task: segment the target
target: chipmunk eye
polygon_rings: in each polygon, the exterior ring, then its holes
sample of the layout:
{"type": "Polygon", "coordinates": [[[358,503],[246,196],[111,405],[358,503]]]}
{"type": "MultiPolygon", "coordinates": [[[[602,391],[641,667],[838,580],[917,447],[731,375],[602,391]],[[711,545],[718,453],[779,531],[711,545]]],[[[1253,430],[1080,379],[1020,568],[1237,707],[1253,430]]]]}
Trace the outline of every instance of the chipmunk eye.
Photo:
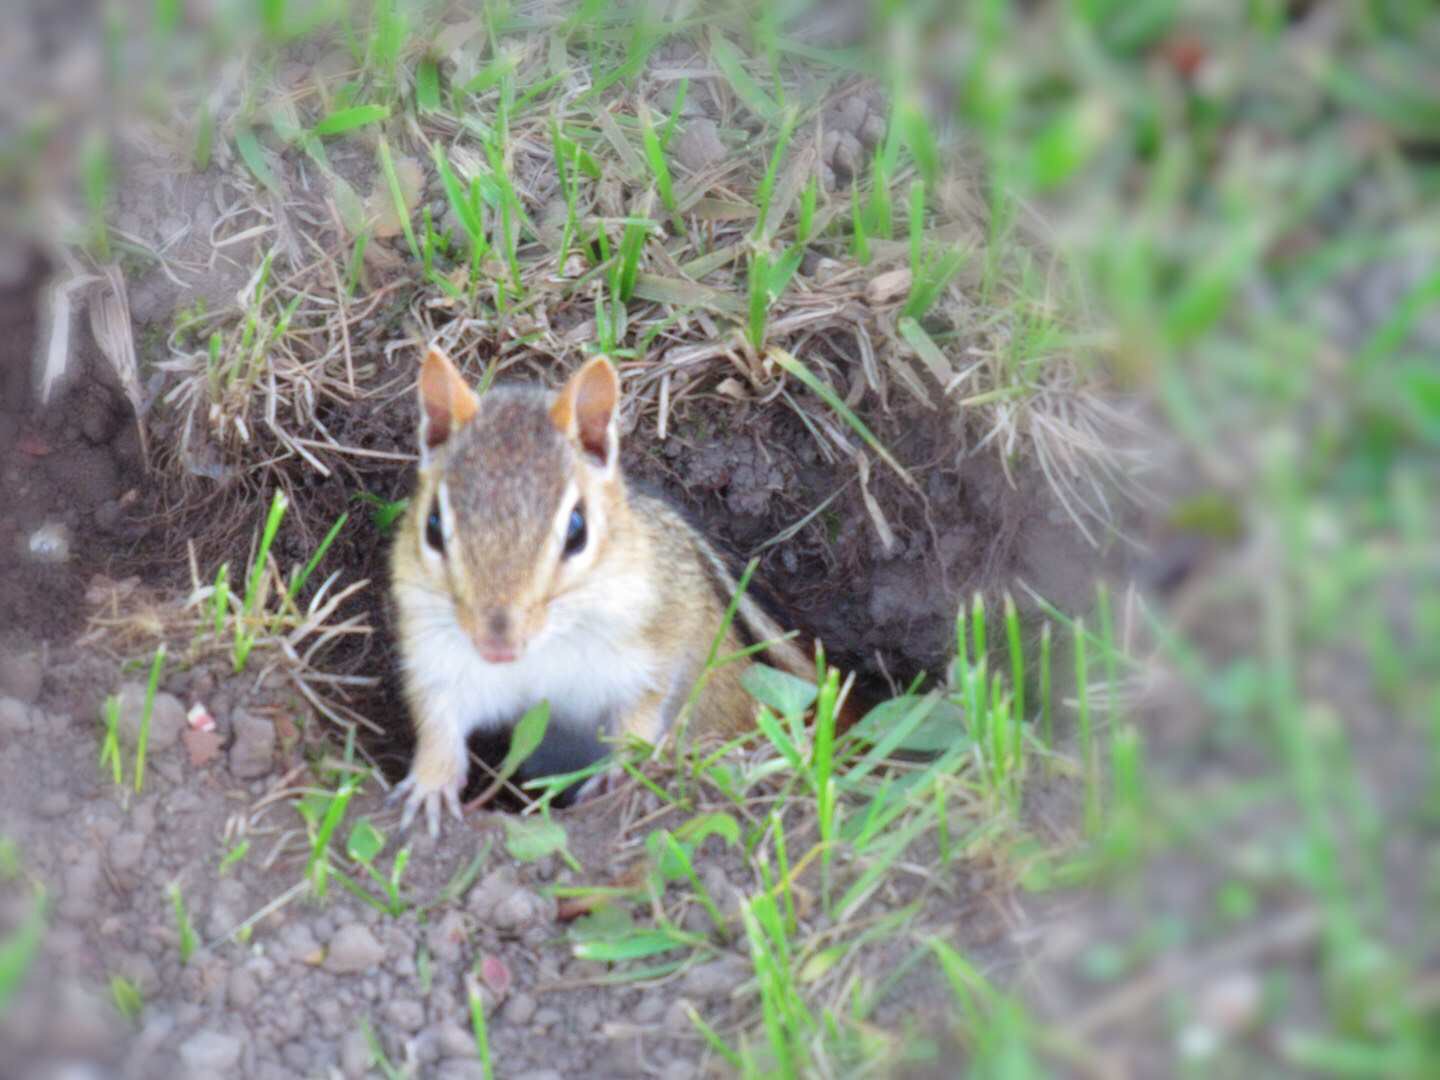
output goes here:
{"type": "Polygon", "coordinates": [[[428,546],[439,554],[444,555],[444,543],[438,499],[432,499],[429,513],[426,522],[425,538],[428,546]]]}
{"type": "Polygon", "coordinates": [[[569,518],[563,554],[567,558],[572,556],[584,549],[587,537],[583,501],[576,504],[569,518]]]}

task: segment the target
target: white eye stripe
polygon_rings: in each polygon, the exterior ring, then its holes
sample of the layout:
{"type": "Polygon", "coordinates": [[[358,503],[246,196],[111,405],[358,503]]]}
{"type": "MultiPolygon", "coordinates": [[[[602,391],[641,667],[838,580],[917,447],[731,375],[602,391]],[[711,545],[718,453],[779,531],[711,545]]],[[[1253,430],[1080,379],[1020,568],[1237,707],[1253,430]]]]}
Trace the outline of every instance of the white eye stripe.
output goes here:
{"type": "Polygon", "coordinates": [[[450,505],[447,483],[442,479],[437,486],[432,499],[432,507],[423,508],[426,515],[425,519],[426,524],[422,530],[422,549],[426,558],[433,560],[443,560],[445,549],[449,547],[454,535],[453,513],[450,505]],[[439,510],[441,547],[438,551],[423,534],[428,531],[429,514],[435,509],[439,510]]]}
{"type": "Polygon", "coordinates": [[[575,483],[571,482],[567,486],[557,508],[555,517],[552,522],[552,534],[563,551],[564,545],[569,525],[569,521],[572,513],[579,503],[581,497],[579,489],[575,483]]]}

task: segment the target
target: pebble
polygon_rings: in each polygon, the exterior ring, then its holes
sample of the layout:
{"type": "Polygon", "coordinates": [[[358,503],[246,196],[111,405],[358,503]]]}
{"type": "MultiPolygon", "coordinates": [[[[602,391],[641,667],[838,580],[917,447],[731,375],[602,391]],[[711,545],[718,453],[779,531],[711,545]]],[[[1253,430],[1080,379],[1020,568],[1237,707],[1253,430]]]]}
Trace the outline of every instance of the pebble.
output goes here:
{"type": "Polygon", "coordinates": [[[371,1055],[370,1045],[362,1030],[355,1029],[348,1032],[342,1037],[339,1048],[341,1069],[345,1076],[354,1080],[365,1076],[369,1070],[371,1055]]]}
{"type": "Polygon", "coordinates": [[[515,1074],[515,1080],[563,1080],[562,1074],[553,1068],[539,1068],[515,1074]]]}
{"type": "Polygon", "coordinates": [[[664,1012],[667,1002],[667,998],[661,994],[644,994],[633,1009],[628,1010],[628,1015],[633,1022],[639,1024],[652,1024],[658,1022],[664,1012]]]}
{"type": "Polygon", "coordinates": [[[725,157],[727,152],[715,122],[707,117],[697,117],[685,121],[682,132],[675,138],[673,152],[676,158],[684,167],[692,172],[700,172],[709,165],[725,157]]]}
{"type": "Polygon", "coordinates": [[[24,702],[12,697],[0,697],[0,735],[18,735],[28,733],[31,728],[31,717],[30,710],[24,702]]]}
{"type": "Polygon", "coordinates": [[[259,982],[254,973],[245,968],[240,968],[232,971],[228,979],[227,1000],[232,1008],[238,1010],[247,1010],[258,1000],[260,992],[259,982]]]}
{"type": "Polygon", "coordinates": [[[229,753],[229,765],[232,775],[241,780],[254,779],[268,775],[273,767],[276,740],[274,724],[268,719],[254,715],[244,710],[238,709],[234,712],[232,721],[235,737],[229,753]]]}
{"type": "Polygon", "coordinates": [[[686,974],[683,983],[684,992],[700,999],[728,995],[749,973],[745,964],[737,959],[726,957],[692,967],[686,974]]]}
{"type": "Polygon", "coordinates": [[[326,970],[336,974],[351,974],[366,971],[380,963],[384,958],[385,953],[380,943],[369,929],[359,923],[353,923],[340,929],[330,943],[324,964],[326,970]]]}
{"type": "Polygon", "coordinates": [[[466,903],[467,909],[484,923],[489,923],[496,906],[515,891],[518,886],[514,866],[504,865],[489,873],[473,886],[467,894],[466,903]]]}
{"type": "Polygon", "coordinates": [[[297,1038],[283,1046],[281,1055],[283,1060],[293,1075],[298,1076],[305,1076],[310,1072],[312,1064],[312,1055],[309,1047],[297,1038]]]}
{"type": "Polygon", "coordinates": [[[518,888],[494,906],[490,919],[491,925],[498,930],[515,932],[543,922],[551,921],[552,913],[550,909],[553,904],[530,889],[518,888]]]}
{"type": "Polygon", "coordinates": [[[14,654],[0,655],[0,692],[26,704],[32,704],[39,699],[43,683],[43,669],[38,659],[32,656],[25,656],[14,654]]]}
{"type": "Polygon", "coordinates": [[[461,961],[468,934],[464,917],[458,910],[450,909],[438,921],[427,928],[426,939],[429,950],[436,962],[447,966],[457,964],[461,961]]]}
{"type": "Polygon", "coordinates": [[[506,1022],[519,1026],[528,1025],[536,1013],[538,1006],[536,1001],[531,995],[524,993],[515,993],[505,1005],[501,1015],[506,1022]]]}
{"type": "Polygon", "coordinates": [[[279,935],[277,956],[296,964],[309,963],[321,949],[308,922],[297,922],[286,926],[279,935]]]}
{"type": "Polygon", "coordinates": [[[121,833],[114,838],[109,847],[109,861],[113,869],[124,872],[137,868],[145,851],[146,837],[144,833],[132,830],[121,833]]]}
{"type": "Polygon", "coordinates": [[[72,807],[72,801],[69,793],[61,789],[50,789],[43,793],[35,803],[35,812],[41,819],[52,820],[63,816],[69,813],[72,807]]]}
{"type": "MultiPolygon", "coordinates": [[[[175,745],[185,724],[185,709],[179,699],[168,693],[162,691],[156,693],[151,714],[148,739],[148,751],[153,752],[167,750],[175,745]]],[[[146,693],[146,684],[133,681],[124,684],[120,691],[119,727],[121,735],[131,747],[136,745],[140,730],[146,693]]]]}
{"type": "Polygon", "coordinates": [[[337,998],[326,996],[316,996],[311,1003],[311,1009],[319,1022],[321,1033],[331,1039],[337,1038],[347,1030],[346,1023],[347,1017],[337,998]]]}
{"type": "Polygon", "coordinates": [[[423,1004],[415,999],[401,998],[392,1000],[385,1006],[383,1013],[387,1022],[402,1031],[412,1033],[419,1031],[424,1024],[425,1012],[423,1004]]]}
{"type": "Polygon", "coordinates": [[[572,1015],[572,1022],[575,1029],[582,1031],[589,1031],[599,1028],[602,1018],[599,1007],[592,1002],[586,1002],[577,1006],[572,1015]]]}
{"type": "Polygon", "coordinates": [[[52,1052],[84,1058],[97,1056],[104,1048],[114,1045],[117,1035],[114,1025],[114,1014],[105,1001],[93,992],[71,985],[63,991],[57,1007],[50,1017],[49,1047],[52,1052]]]}
{"type": "Polygon", "coordinates": [[[243,1046],[239,1038],[209,1029],[198,1032],[182,1043],[179,1049],[180,1057],[191,1070],[221,1073],[233,1069],[238,1064],[243,1046]]]}
{"type": "Polygon", "coordinates": [[[64,876],[64,898],[60,906],[61,913],[67,918],[77,923],[88,922],[97,912],[97,894],[101,879],[98,853],[91,851],[84,853],[66,869],[64,876]]]}
{"type": "Polygon", "coordinates": [[[486,1073],[478,1058],[466,1058],[452,1057],[441,1061],[438,1066],[434,1075],[439,1080],[487,1080],[486,1073]]]}
{"type": "Polygon", "coordinates": [[[674,1032],[690,1032],[695,1029],[689,1015],[691,1004],[687,999],[680,997],[672,1001],[665,1014],[665,1026],[674,1032]]]}
{"type": "Polygon", "coordinates": [[[424,1040],[437,1047],[442,1057],[462,1057],[467,1053],[475,1053],[474,1034],[452,1021],[442,1021],[425,1030],[424,1040]]]}

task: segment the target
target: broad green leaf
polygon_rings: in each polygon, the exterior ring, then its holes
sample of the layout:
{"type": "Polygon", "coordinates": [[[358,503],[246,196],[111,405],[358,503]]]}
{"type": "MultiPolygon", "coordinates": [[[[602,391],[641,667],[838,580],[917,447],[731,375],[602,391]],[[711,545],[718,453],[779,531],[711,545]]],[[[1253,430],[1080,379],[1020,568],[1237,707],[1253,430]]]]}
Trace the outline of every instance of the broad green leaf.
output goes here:
{"type": "Polygon", "coordinates": [[[376,104],[357,106],[332,112],[317,123],[312,130],[315,135],[323,137],[341,134],[386,119],[391,115],[389,106],[376,104]]]}
{"type": "Polygon", "coordinates": [[[792,717],[800,715],[814,703],[817,695],[817,688],[813,683],[786,672],[758,663],[750,666],[742,675],[741,682],[746,691],[759,702],[769,706],[783,716],[792,717]]]}
{"type": "Polygon", "coordinates": [[[506,818],[506,848],[512,857],[522,862],[532,862],[565,848],[567,837],[564,827],[553,820],[537,818],[512,818],[506,818]]]}
{"type": "Polygon", "coordinates": [[[384,833],[374,826],[368,817],[362,817],[356,822],[349,835],[347,842],[347,855],[353,860],[363,863],[370,863],[383,849],[387,840],[384,833]]]}

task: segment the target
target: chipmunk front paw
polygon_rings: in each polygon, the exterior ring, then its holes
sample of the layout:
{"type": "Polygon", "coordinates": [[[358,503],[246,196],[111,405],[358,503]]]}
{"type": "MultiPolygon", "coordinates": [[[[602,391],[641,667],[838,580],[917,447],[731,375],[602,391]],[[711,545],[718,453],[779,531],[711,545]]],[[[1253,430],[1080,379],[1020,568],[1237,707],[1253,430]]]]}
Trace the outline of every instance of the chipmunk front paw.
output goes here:
{"type": "Polygon", "coordinates": [[[461,820],[460,796],[465,780],[464,773],[435,779],[422,778],[418,769],[413,770],[392,792],[387,801],[392,803],[404,797],[404,805],[400,826],[402,830],[409,828],[418,810],[423,806],[429,834],[432,838],[439,838],[440,816],[442,801],[457,821],[461,820]]]}

